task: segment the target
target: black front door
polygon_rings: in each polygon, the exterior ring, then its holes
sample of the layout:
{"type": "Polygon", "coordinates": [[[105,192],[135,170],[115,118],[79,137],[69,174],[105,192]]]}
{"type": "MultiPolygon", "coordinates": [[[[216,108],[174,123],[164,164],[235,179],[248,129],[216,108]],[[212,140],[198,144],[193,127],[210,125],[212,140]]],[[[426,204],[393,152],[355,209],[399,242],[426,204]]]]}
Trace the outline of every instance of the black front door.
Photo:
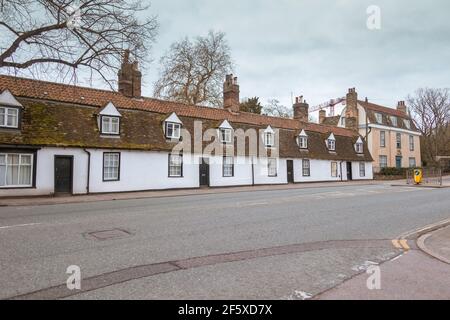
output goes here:
{"type": "Polygon", "coordinates": [[[294,183],[294,175],[293,160],[287,160],[287,179],[288,183],[294,183]]]}
{"type": "Polygon", "coordinates": [[[200,186],[209,186],[209,159],[207,158],[202,158],[201,157],[199,166],[200,182],[200,186]]]}
{"type": "Polygon", "coordinates": [[[347,180],[352,180],[352,164],[351,162],[347,162],[347,180]]]}
{"type": "Polygon", "coordinates": [[[72,188],[73,176],[72,172],[73,164],[73,156],[55,156],[55,193],[72,193],[72,188]]]}

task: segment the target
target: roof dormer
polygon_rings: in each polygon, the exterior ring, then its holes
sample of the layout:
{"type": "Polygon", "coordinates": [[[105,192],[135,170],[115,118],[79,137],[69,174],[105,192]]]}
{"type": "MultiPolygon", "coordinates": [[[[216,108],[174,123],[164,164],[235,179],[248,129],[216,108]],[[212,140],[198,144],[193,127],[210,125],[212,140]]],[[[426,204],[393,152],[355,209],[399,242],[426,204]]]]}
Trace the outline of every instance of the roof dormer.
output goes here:
{"type": "Polygon", "coordinates": [[[297,138],[297,143],[301,150],[302,149],[307,149],[308,147],[308,136],[304,130],[303,128],[302,130],[299,134],[297,138]]]}
{"type": "Polygon", "coordinates": [[[98,119],[100,134],[110,136],[120,135],[120,119],[122,116],[113,103],[109,102],[106,106],[101,109],[98,115],[98,119]]]}
{"type": "Polygon", "coordinates": [[[275,138],[274,140],[275,133],[271,126],[269,125],[264,131],[264,144],[266,147],[270,147],[274,146],[275,138]]]}
{"type": "Polygon", "coordinates": [[[355,151],[360,154],[363,153],[363,141],[360,136],[359,138],[358,136],[358,140],[356,142],[354,148],[355,146],[355,151]]]}
{"type": "Polygon", "coordinates": [[[8,89],[5,89],[0,95],[0,127],[10,129],[19,129],[20,123],[22,104],[18,101],[16,99],[8,89]]]}
{"type": "Polygon", "coordinates": [[[331,133],[325,142],[329,151],[335,151],[336,149],[336,141],[335,137],[333,133],[331,133]]]}
{"type": "Polygon", "coordinates": [[[180,139],[181,135],[181,128],[183,124],[182,122],[176,114],[174,111],[169,117],[165,119],[163,129],[166,138],[169,139],[180,139]]]}
{"type": "Polygon", "coordinates": [[[218,132],[221,144],[222,143],[231,143],[233,140],[233,129],[229,122],[226,120],[224,120],[220,126],[218,132]]]}
{"type": "Polygon", "coordinates": [[[0,105],[5,106],[15,107],[19,107],[21,108],[23,107],[21,103],[16,99],[8,89],[5,89],[0,95],[0,105]]]}

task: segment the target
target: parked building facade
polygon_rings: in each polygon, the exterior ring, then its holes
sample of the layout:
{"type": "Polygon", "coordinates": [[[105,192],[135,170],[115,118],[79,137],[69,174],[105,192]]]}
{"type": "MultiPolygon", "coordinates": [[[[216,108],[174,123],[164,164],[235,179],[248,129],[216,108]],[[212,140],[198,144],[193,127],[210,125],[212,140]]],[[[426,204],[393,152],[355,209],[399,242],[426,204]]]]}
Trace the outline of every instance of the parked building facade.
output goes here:
{"type": "Polygon", "coordinates": [[[294,119],[286,119],[239,112],[239,86],[235,77],[227,76],[224,85],[224,108],[208,108],[141,97],[141,75],[136,65],[126,58],[119,74],[119,91],[115,92],[0,75],[0,196],[50,195],[57,193],[78,194],[185,188],[297,183],[319,181],[339,181],[351,179],[372,179],[372,160],[366,144],[356,132],[344,128],[308,123],[308,104],[299,98],[294,105],[294,119]]]}
{"type": "Polygon", "coordinates": [[[373,165],[374,171],[378,172],[381,168],[386,167],[408,168],[421,166],[420,139],[421,135],[407,111],[406,105],[404,101],[399,101],[396,109],[378,105],[369,102],[367,98],[363,101],[358,99],[358,95],[355,88],[350,88],[342,105],[339,111],[340,115],[328,117],[325,109],[319,111],[319,123],[345,128],[358,132],[366,143],[374,160],[373,165]]]}

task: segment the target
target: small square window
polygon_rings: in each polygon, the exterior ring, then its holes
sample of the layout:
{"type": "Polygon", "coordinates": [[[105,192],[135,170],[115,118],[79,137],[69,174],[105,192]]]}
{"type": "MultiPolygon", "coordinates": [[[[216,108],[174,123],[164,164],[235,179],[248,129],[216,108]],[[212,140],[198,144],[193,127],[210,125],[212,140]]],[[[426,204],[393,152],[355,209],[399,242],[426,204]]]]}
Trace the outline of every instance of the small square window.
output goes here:
{"type": "Polygon", "coordinates": [[[105,116],[101,116],[101,133],[104,134],[109,134],[118,135],[120,132],[120,121],[119,117],[105,116]]]}
{"type": "Polygon", "coordinates": [[[222,143],[231,143],[232,141],[232,130],[230,129],[222,128],[224,129],[220,129],[220,139],[222,143]]]}
{"type": "Polygon", "coordinates": [[[363,144],[361,143],[356,143],[355,145],[355,149],[357,153],[363,153],[363,144]]]}
{"type": "Polygon", "coordinates": [[[391,122],[393,126],[397,126],[397,117],[393,116],[390,117],[391,121],[391,122]]]}
{"type": "Polygon", "coordinates": [[[265,146],[270,147],[274,145],[274,134],[270,132],[266,132],[264,135],[264,140],[265,146]]]}
{"type": "Polygon", "coordinates": [[[327,146],[330,151],[335,151],[335,140],[331,139],[328,139],[327,142],[327,146]]]}
{"type": "Polygon", "coordinates": [[[166,138],[171,139],[179,139],[181,134],[181,126],[179,123],[167,122],[166,123],[166,130],[165,135],[166,133],[166,138]]]}
{"type": "Polygon", "coordinates": [[[0,127],[14,128],[18,128],[19,114],[19,109],[17,108],[0,107],[0,127]]]}
{"type": "Polygon", "coordinates": [[[305,136],[299,136],[299,147],[302,149],[307,149],[308,147],[308,138],[305,136]]]}

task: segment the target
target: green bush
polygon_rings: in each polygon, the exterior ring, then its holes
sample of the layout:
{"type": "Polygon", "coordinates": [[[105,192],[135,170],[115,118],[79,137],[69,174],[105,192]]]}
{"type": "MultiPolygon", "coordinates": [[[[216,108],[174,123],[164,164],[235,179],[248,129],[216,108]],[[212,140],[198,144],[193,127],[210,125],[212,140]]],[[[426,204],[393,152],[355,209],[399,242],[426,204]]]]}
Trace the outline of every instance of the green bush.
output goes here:
{"type": "Polygon", "coordinates": [[[380,173],[381,175],[392,176],[406,176],[406,171],[410,169],[409,168],[405,168],[387,167],[383,167],[385,168],[381,168],[380,173]]]}

